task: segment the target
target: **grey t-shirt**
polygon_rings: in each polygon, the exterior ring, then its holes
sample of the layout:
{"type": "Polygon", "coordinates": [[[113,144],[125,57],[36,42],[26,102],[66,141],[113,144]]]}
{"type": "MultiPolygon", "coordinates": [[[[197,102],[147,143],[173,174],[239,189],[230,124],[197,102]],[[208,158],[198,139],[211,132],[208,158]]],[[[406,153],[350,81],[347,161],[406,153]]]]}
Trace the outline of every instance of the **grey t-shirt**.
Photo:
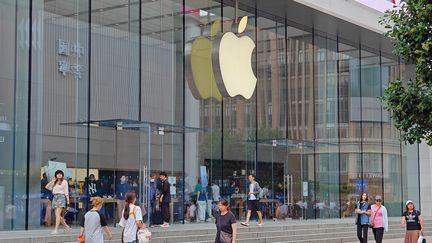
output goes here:
{"type": "Polygon", "coordinates": [[[102,243],[104,242],[103,238],[103,234],[102,227],[107,226],[107,224],[104,217],[100,214],[100,212],[95,210],[91,210],[86,213],[81,223],[81,226],[85,228],[84,234],[86,243],[102,243]]]}

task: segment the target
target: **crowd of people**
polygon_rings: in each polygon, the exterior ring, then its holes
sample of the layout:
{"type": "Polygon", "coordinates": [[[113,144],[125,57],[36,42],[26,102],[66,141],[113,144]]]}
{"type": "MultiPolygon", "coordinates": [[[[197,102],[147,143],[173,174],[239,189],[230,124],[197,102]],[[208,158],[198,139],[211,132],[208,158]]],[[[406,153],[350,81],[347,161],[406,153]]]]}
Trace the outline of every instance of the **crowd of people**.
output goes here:
{"type": "MultiPolygon", "coordinates": [[[[119,221],[118,225],[122,227],[122,242],[133,243],[143,242],[138,240],[141,231],[144,238],[148,236],[149,232],[144,221],[144,214],[141,206],[137,204],[137,194],[124,183],[126,179],[122,178],[117,195],[117,202],[119,206],[119,221]]],[[[389,228],[387,208],[384,206],[380,195],[375,196],[374,203],[370,203],[367,193],[363,192],[355,206],[357,234],[360,243],[367,243],[369,228],[371,228],[376,242],[381,243],[385,233],[389,228]]],[[[95,193],[98,187],[95,183],[94,176],[91,175],[87,186],[91,206],[82,219],[80,232],[78,238],[82,242],[96,243],[103,242],[105,232],[108,239],[112,239],[112,235],[104,216],[101,212],[104,200],[95,193]]],[[[155,175],[151,176],[149,188],[150,204],[149,212],[150,219],[149,224],[156,224],[162,227],[170,227],[170,207],[171,199],[170,184],[166,173],[162,171],[157,179],[155,175]]],[[[215,207],[211,206],[210,216],[214,218],[217,231],[215,242],[220,243],[236,242],[237,233],[236,218],[230,208],[228,199],[220,198],[218,185],[212,184],[212,201],[216,202],[215,207]]],[[[51,201],[51,206],[55,214],[55,222],[52,234],[58,234],[60,225],[62,225],[67,233],[70,228],[65,219],[64,214],[70,203],[70,189],[62,171],[58,170],[50,181],[46,183],[45,188],[52,194],[51,201]]],[[[405,243],[416,243],[423,234],[423,221],[420,211],[416,210],[413,201],[409,200],[405,202],[405,210],[402,215],[401,226],[406,228],[405,243]]],[[[247,228],[250,224],[251,213],[255,211],[258,216],[258,227],[264,224],[259,200],[263,190],[252,174],[248,176],[246,221],[240,223],[247,228]]],[[[196,217],[197,221],[205,220],[208,207],[207,203],[209,195],[199,180],[195,187],[193,203],[187,207],[186,214],[190,217],[196,217]]]]}
{"type": "MultiPolygon", "coordinates": [[[[103,208],[103,198],[99,196],[98,192],[100,184],[96,182],[94,175],[90,175],[85,187],[91,207],[85,214],[81,223],[81,230],[78,239],[82,242],[98,243],[103,241],[103,230],[110,240],[112,235],[109,229],[104,215],[101,211],[103,208]]],[[[147,228],[143,220],[143,213],[140,206],[136,206],[137,196],[136,192],[132,190],[124,177],[121,177],[116,196],[119,214],[119,226],[123,227],[122,236],[124,242],[138,242],[136,231],[147,228]]],[[[50,199],[50,208],[45,208],[46,211],[54,210],[55,214],[55,219],[54,228],[50,234],[58,234],[60,225],[63,225],[65,232],[69,231],[70,227],[65,220],[65,213],[69,210],[70,200],[70,188],[63,171],[58,170],[50,181],[44,184],[42,192],[42,197],[46,199],[50,199]]],[[[150,214],[153,222],[158,221],[157,215],[152,212],[160,211],[160,215],[161,227],[170,227],[170,218],[169,205],[171,201],[170,186],[166,172],[160,172],[157,184],[155,176],[153,174],[150,183],[151,210],[150,214]]],[[[46,180],[46,175],[45,173],[42,180],[46,180]]]]}

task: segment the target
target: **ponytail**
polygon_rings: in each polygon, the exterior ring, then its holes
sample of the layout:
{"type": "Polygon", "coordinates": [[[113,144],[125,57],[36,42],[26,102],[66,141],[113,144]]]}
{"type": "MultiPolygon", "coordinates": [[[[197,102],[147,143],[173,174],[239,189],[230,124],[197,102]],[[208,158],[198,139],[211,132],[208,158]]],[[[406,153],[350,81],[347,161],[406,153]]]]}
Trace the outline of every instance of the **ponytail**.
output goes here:
{"type": "Polygon", "coordinates": [[[124,219],[128,220],[130,213],[130,204],[134,202],[136,198],[136,194],[133,192],[127,192],[125,196],[126,205],[125,206],[123,215],[124,219]]]}
{"type": "Polygon", "coordinates": [[[226,199],[220,199],[219,203],[223,204],[222,205],[227,207],[227,211],[230,211],[231,210],[228,202],[226,199]]]}
{"type": "Polygon", "coordinates": [[[130,208],[129,203],[126,203],[124,210],[124,212],[123,217],[127,220],[129,218],[130,208]]]}

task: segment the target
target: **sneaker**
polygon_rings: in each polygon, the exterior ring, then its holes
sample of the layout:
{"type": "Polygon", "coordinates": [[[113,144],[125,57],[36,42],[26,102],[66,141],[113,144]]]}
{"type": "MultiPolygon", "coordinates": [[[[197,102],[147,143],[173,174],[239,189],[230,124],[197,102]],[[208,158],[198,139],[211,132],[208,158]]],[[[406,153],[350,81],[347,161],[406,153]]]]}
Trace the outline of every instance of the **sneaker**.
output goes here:
{"type": "Polygon", "coordinates": [[[53,235],[54,235],[58,234],[58,230],[53,230],[53,232],[52,230],[50,234],[53,235]]]}
{"type": "Polygon", "coordinates": [[[69,232],[71,227],[70,226],[66,226],[64,229],[64,232],[67,233],[69,232]]]}
{"type": "Polygon", "coordinates": [[[166,228],[170,227],[171,226],[167,223],[165,223],[161,225],[161,227],[166,228]]]}
{"type": "Polygon", "coordinates": [[[258,223],[258,226],[263,226],[263,223],[258,223]]]}
{"type": "Polygon", "coordinates": [[[248,227],[249,225],[249,223],[243,222],[241,222],[241,225],[248,227]]]}

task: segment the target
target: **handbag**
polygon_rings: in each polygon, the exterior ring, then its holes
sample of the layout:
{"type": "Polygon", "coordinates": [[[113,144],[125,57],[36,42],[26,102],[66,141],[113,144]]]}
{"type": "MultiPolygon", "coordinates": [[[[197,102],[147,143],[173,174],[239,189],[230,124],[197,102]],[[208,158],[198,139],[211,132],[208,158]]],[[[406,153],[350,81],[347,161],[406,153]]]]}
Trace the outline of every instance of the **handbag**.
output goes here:
{"type": "Polygon", "coordinates": [[[223,243],[231,243],[232,241],[232,235],[221,230],[220,233],[220,242],[223,243]]]}
{"type": "Polygon", "coordinates": [[[148,228],[143,228],[145,229],[139,229],[137,233],[137,238],[139,243],[147,243],[151,241],[151,235],[152,235],[150,231],[149,232],[148,228]]]}
{"type": "MultiPolygon", "coordinates": [[[[139,243],[147,243],[151,241],[151,235],[152,235],[148,228],[143,228],[145,229],[138,229],[136,233],[136,237],[139,243]]],[[[135,210],[134,212],[135,207],[134,205],[134,207],[130,213],[130,215],[132,215],[136,222],[135,210]]],[[[123,227],[121,238],[121,242],[124,243],[123,239],[124,235],[124,225],[119,225],[122,227],[123,227]]]]}
{"type": "Polygon", "coordinates": [[[232,241],[232,235],[226,232],[222,231],[220,223],[221,219],[221,215],[219,215],[218,224],[220,233],[219,231],[219,239],[221,243],[231,243],[232,241]]]}
{"type": "MultiPolygon", "coordinates": [[[[151,238],[151,232],[147,229],[149,228],[145,228],[143,229],[138,229],[137,234],[137,239],[139,243],[146,243],[150,242],[151,238]]],[[[134,218],[136,222],[135,212],[134,210],[135,208],[135,206],[132,210],[132,212],[130,213],[134,218]]]]}
{"type": "Polygon", "coordinates": [[[426,243],[426,240],[424,236],[423,237],[423,233],[420,233],[420,235],[417,241],[417,243],[426,243]]]}
{"type": "Polygon", "coordinates": [[[381,207],[380,205],[379,207],[375,213],[373,219],[370,221],[369,226],[371,228],[375,227],[374,226],[374,220],[376,216],[376,215],[380,209],[381,207]]]}

